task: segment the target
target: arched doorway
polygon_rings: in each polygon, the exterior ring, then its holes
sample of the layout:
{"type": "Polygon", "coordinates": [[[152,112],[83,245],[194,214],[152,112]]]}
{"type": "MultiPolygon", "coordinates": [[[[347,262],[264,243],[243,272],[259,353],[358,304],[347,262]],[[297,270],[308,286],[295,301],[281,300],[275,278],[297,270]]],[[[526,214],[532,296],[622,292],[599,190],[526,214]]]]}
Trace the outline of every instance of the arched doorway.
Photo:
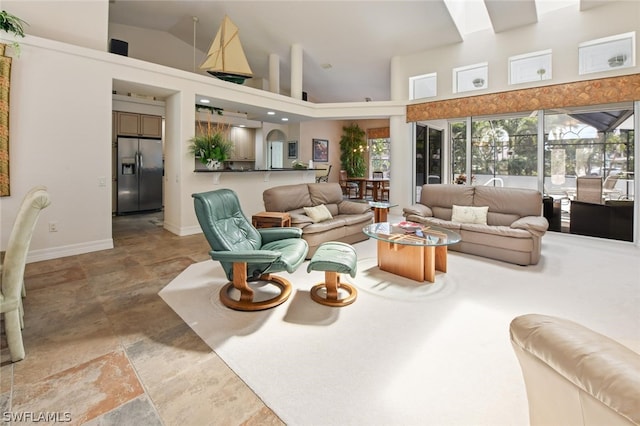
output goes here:
{"type": "Polygon", "coordinates": [[[267,136],[267,168],[284,168],[284,144],[286,139],[286,135],[281,131],[276,129],[269,132],[267,136]]]}

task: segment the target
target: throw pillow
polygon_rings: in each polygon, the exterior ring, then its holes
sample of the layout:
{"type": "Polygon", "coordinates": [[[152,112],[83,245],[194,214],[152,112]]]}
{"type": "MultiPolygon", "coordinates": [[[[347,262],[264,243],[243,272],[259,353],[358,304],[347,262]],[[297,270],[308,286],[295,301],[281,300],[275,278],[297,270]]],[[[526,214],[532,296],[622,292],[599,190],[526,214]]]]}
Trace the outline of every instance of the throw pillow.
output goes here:
{"type": "Polygon", "coordinates": [[[314,223],[321,222],[327,220],[334,218],[333,217],[327,207],[323,204],[313,207],[304,207],[305,214],[311,218],[314,223]]]}
{"type": "Polygon", "coordinates": [[[488,206],[480,207],[462,206],[452,205],[452,216],[451,221],[459,223],[482,224],[486,225],[487,223],[488,206]]]}

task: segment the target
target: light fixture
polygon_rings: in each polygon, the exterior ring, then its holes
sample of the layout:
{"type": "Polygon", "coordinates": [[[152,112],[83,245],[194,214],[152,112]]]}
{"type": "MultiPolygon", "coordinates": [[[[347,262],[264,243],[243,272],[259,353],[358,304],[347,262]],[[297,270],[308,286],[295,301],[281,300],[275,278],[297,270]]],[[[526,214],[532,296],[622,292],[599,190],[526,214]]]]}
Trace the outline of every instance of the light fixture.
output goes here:
{"type": "Polygon", "coordinates": [[[482,78],[477,78],[472,81],[473,86],[478,88],[483,86],[485,82],[486,81],[482,78]]]}
{"type": "Polygon", "coordinates": [[[280,120],[284,121],[288,121],[289,119],[285,117],[284,117],[280,120]]]}
{"type": "Polygon", "coordinates": [[[200,99],[199,102],[205,104],[209,104],[210,102],[210,100],[208,99],[200,99]]]}
{"type": "Polygon", "coordinates": [[[627,59],[627,55],[625,54],[618,54],[608,59],[609,68],[610,67],[618,67],[624,65],[627,59]]]}
{"type": "Polygon", "coordinates": [[[273,111],[269,111],[268,110],[267,115],[275,115],[275,112],[273,111]]]}

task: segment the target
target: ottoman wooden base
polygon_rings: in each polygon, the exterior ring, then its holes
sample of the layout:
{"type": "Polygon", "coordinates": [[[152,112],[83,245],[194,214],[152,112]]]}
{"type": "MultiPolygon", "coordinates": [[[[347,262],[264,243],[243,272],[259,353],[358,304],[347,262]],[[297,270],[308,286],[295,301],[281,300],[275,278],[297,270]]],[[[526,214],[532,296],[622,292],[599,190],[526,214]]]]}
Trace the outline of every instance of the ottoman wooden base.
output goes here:
{"type": "Polygon", "coordinates": [[[340,277],[338,273],[330,271],[325,271],[325,282],[319,283],[313,286],[310,292],[311,298],[316,302],[327,306],[338,307],[346,306],[354,302],[357,297],[357,292],[356,288],[348,284],[339,283],[340,277]],[[348,292],[347,296],[343,298],[339,298],[339,289],[342,289],[348,292]],[[320,296],[319,291],[326,288],[326,297],[320,296]]]}

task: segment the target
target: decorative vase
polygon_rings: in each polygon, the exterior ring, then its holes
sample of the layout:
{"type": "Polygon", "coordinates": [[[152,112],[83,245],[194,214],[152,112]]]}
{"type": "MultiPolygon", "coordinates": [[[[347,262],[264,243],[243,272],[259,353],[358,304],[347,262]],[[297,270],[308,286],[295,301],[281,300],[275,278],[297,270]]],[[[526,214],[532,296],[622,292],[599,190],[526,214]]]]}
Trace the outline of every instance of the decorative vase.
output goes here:
{"type": "Polygon", "coordinates": [[[213,159],[208,159],[206,165],[207,169],[212,170],[217,170],[221,169],[222,164],[220,161],[213,159]]]}
{"type": "Polygon", "coordinates": [[[9,102],[10,82],[11,64],[12,58],[5,55],[6,44],[0,43],[0,197],[10,195],[9,174],[9,102]]]}

